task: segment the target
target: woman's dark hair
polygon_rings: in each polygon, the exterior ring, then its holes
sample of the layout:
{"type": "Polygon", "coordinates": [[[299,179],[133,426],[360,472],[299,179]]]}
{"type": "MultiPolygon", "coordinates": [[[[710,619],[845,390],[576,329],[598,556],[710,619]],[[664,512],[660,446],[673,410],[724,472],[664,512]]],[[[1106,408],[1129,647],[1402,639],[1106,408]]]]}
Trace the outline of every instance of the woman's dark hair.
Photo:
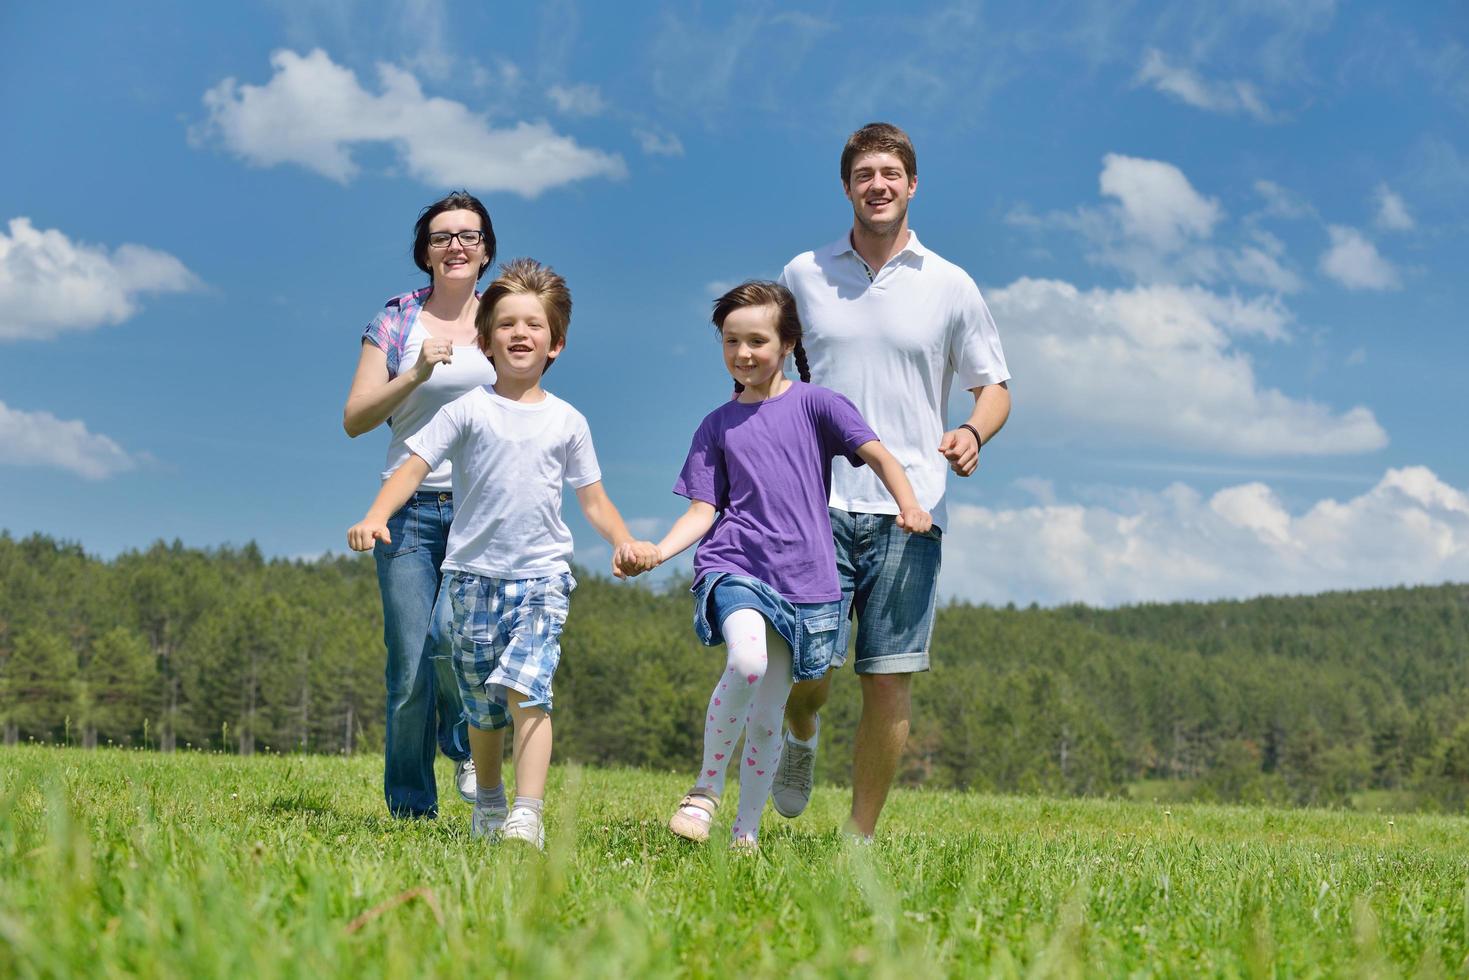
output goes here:
{"type": "Polygon", "coordinates": [[[434,218],[447,211],[460,210],[472,211],[479,216],[484,237],[483,245],[485,260],[479,272],[479,278],[494,263],[496,252],[496,239],[491,219],[484,205],[464,189],[450,193],[443,198],[425,207],[421,212],[414,226],[413,258],[416,266],[429,275],[432,282],[432,269],[428,261],[430,225],[434,218]]]}
{"type": "MultiPolygon", "coordinates": [[[[751,307],[772,306],[777,310],[777,335],[782,345],[793,345],[792,353],[801,381],[810,383],[810,375],[807,357],[802,341],[803,330],[795,299],[786,287],[777,282],[760,280],[749,280],[730,290],[715,300],[712,321],[718,331],[722,331],[726,319],[734,310],[751,307]]],[[[737,393],[743,391],[743,385],[736,381],[734,386],[737,393]]]]}

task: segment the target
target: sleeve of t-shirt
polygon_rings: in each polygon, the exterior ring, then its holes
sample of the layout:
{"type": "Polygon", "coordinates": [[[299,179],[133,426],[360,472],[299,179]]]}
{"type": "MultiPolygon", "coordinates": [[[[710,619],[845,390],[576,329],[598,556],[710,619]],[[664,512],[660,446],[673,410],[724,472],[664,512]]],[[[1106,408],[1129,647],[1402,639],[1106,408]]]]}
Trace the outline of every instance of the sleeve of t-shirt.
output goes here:
{"type": "Polygon", "coordinates": [[[468,424],[462,397],[440,408],[436,414],[421,428],[405,441],[407,448],[427,462],[431,470],[438,467],[445,458],[453,459],[460,447],[468,424]]]}
{"type": "Polygon", "coordinates": [[[564,476],[565,481],[575,490],[588,486],[601,480],[602,476],[593,443],[589,427],[584,417],[577,413],[573,417],[570,436],[568,440],[564,476]]]}
{"type": "Polygon", "coordinates": [[[673,490],[675,494],[694,500],[705,502],[719,510],[724,510],[728,499],[728,480],[721,447],[718,439],[715,425],[710,417],[704,420],[694,434],[689,451],[673,490]]]}
{"type": "Polygon", "coordinates": [[[1010,377],[995,322],[977,286],[966,276],[956,304],[949,341],[949,362],[959,386],[965,390],[1006,381],[1010,377]]]}
{"type": "Polygon", "coordinates": [[[864,462],[856,451],[860,446],[880,438],[866,422],[853,402],[837,392],[814,385],[812,390],[817,393],[818,417],[821,421],[824,440],[828,454],[832,456],[844,456],[853,466],[862,466],[864,462]]]}

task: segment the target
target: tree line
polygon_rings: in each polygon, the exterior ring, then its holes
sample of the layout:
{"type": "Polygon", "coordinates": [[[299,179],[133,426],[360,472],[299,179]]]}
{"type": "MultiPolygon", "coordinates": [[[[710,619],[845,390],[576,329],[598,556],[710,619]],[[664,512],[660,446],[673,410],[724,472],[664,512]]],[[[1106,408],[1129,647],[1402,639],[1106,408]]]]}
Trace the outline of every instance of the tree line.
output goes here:
{"type": "MultiPolygon", "coordinates": [[[[913,725],[901,778],[905,783],[1004,792],[1091,795],[1151,794],[1168,798],[1317,805],[1370,804],[1463,811],[1469,803],[1469,585],[1446,585],[1255,600],[1042,609],[951,604],[938,611],[933,671],[915,679],[913,725]]],[[[374,566],[368,556],[328,556],[313,561],[266,559],[255,545],[199,550],[165,542],[103,562],[73,543],[0,533],[0,730],[5,740],[185,750],[355,753],[380,750],[383,736],[382,620],[374,566]]],[[[580,570],[556,682],[557,754],[561,760],[688,770],[698,759],[703,703],[722,658],[696,643],[686,589],[626,585],[580,570]]],[[[861,696],[849,671],[842,671],[824,718],[820,774],[837,781],[846,778],[861,696]]]]}

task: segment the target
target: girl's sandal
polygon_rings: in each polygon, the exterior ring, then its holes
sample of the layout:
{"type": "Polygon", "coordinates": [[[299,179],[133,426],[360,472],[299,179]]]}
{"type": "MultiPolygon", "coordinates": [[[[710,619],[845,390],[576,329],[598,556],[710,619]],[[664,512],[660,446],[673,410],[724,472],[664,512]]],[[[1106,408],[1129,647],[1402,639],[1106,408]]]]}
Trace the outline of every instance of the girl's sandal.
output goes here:
{"type": "Polygon", "coordinates": [[[713,816],[719,805],[719,797],[708,790],[695,787],[682,799],[677,810],[669,822],[669,830],[677,836],[698,843],[702,843],[708,840],[713,816]],[[691,808],[702,812],[706,815],[702,818],[685,812],[685,808],[691,808]]]}

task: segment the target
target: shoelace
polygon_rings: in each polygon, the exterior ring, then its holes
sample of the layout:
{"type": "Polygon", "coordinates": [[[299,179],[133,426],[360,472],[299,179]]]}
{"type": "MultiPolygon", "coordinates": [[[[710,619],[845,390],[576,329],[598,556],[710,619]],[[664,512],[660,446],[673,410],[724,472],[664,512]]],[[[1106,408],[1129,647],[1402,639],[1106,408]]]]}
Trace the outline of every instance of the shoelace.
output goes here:
{"type": "Polygon", "coordinates": [[[807,790],[811,789],[812,769],[804,763],[814,755],[814,750],[807,747],[788,743],[784,748],[785,752],[789,754],[789,764],[784,769],[782,782],[786,784],[802,790],[807,790]]]}

